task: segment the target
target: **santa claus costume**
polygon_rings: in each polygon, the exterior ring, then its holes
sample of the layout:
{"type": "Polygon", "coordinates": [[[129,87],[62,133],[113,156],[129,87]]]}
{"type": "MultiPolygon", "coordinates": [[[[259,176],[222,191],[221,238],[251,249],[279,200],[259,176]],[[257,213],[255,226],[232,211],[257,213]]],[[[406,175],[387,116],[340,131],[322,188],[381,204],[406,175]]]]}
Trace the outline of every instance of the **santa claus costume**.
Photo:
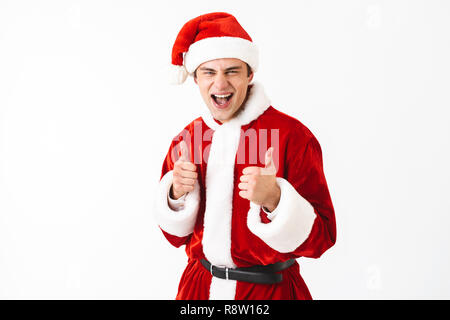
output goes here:
{"type": "MultiPolygon", "coordinates": [[[[188,262],[179,284],[177,299],[312,299],[310,293],[300,274],[296,259],[300,257],[318,258],[335,243],[336,237],[335,215],[323,169],[321,148],[315,136],[298,120],[275,109],[265,94],[261,84],[253,83],[249,88],[247,99],[240,112],[229,121],[222,123],[214,119],[206,107],[203,115],[190,123],[173,139],[164,162],[155,207],[155,212],[159,226],[167,240],[176,247],[185,246],[188,262]],[[252,202],[239,196],[239,179],[244,168],[251,166],[264,166],[264,155],[269,146],[274,148],[277,183],[281,191],[280,200],[275,210],[269,212],[252,202]],[[174,164],[179,154],[178,146],[181,139],[187,143],[192,163],[196,164],[198,177],[194,190],[181,199],[174,202],[168,195],[172,184],[174,164]],[[291,260],[286,268],[276,273],[282,281],[271,283],[263,283],[234,280],[229,275],[234,270],[244,270],[248,267],[274,265],[291,260]]],[[[177,73],[175,80],[180,83],[203,62],[221,58],[237,58],[249,64],[254,72],[258,66],[258,52],[250,37],[233,16],[226,13],[212,13],[195,18],[184,25],[173,46],[172,63],[177,73]]]]}

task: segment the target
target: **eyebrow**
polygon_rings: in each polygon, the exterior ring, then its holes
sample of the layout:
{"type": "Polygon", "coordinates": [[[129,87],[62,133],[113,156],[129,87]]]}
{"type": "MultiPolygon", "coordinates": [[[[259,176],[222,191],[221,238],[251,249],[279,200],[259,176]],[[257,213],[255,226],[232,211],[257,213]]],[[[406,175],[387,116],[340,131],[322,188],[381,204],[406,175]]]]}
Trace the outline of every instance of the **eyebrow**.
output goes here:
{"type": "Polygon", "coordinates": [[[242,67],[240,66],[233,66],[231,67],[230,67],[226,69],[225,70],[225,71],[229,71],[242,69],[242,67]]]}
{"type": "MultiPolygon", "coordinates": [[[[240,66],[233,66],[228,68],[227,69],[226,67],[225,72],[230,71],[242,69],[242,67],[240,66]]],[[[216,70],[211,68],[203,67],[198,68],[203,71],[211,71],[216,72],[216,70]]]]}

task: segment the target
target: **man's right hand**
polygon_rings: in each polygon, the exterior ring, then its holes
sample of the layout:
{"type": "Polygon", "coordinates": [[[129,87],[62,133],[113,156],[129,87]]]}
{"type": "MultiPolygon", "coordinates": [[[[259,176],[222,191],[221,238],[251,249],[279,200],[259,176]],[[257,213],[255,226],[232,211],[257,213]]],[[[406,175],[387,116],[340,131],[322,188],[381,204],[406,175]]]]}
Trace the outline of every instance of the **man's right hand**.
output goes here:
{"type": "Polygon", "coordinates": [[[172,186],[170,190],[170,197],[175,200],[180,198],[185,194],[194,190],[194,185],[196,181],[198,176],[196,171],[197,169],[196,165],[190,161],[190,154],[187,145],[185,141],[181,141],[178,146],[181,151],[181,155],[179,159],[175,162],[173,172],[173,181],[172,186]]]}

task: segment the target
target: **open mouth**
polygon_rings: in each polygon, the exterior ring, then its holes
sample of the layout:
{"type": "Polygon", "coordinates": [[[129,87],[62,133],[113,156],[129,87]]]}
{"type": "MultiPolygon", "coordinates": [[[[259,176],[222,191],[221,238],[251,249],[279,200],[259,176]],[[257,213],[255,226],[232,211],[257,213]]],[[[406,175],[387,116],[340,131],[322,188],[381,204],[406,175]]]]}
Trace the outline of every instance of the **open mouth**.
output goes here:
{"type": "Polygon", "coordinates": [[[220,109],[224,109],[228,107],[230,103],[232,96],[233,98],[233,93],[229,93],[227,94],[221,94],[223,95],[217,94],[211,94],[211,97],[213,101],[215,106],[220,109]]]}

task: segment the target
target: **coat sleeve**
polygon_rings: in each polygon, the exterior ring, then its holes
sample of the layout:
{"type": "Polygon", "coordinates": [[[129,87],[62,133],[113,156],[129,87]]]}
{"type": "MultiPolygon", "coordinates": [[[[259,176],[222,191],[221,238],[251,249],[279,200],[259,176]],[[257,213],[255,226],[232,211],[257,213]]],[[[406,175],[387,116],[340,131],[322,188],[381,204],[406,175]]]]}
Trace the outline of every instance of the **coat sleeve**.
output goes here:
{"type": "Polygon", "coordinates": [[[173,179],[173,172],[174,164],[178,158],[179,154],[177,149],[178,141],[176,138],[171,145],[163,163],[161,176],[157,190],[154,207],[156,220],[166,239],[174,246],[179,247],[187,242],[194,229],[197,217],[200,200],[200,189],[197,181],[192,192],[187,193],[184,202],[184,206],[178,210],[174,210],[169,206],[168,199],[169,192],[173,179]]]}
{"type": "Polygon", "coordinates": [[[260,218],[260,206],[251,203],[248,219],[248,226],[250,230],[272,248],[282,253],[289,253],[289,257],[298,257],[302,256],[316,258],[320,257],[327,249],[334,245],[336,238],[336,227],[334,210],[324,174],[321,148],[316,138],[312,136],[302,152],[295,152],[287,150],[286,157],[287,168],[283,177],[278,177],[277,182],[281,190],[280,202],[273,212],[274,219],[269,223],[263,223],[260,218]]]}

